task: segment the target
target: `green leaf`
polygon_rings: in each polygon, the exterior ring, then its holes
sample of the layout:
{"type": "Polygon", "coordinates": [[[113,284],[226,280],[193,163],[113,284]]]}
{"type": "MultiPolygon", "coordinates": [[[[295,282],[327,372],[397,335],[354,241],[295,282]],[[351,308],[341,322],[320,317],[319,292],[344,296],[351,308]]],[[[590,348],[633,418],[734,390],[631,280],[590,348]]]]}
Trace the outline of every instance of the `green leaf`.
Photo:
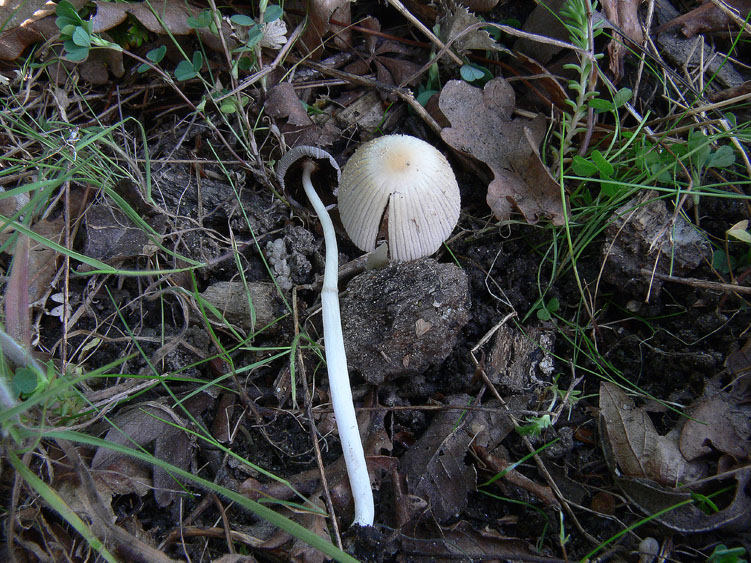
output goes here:
{"type": "Polygon", "coordinates": [[[591,154],[592,161],[597,167],[600,173],[601,177],[607,178],[611,177],[614,171],[614,168],[610,162],[608,162],[599,150],[593,150],[591,154]]]}
{"type": "Polygon", "coordinates": [[[22,367],[17,369],[12,380],[12,384],[17,396],[20,395],[28,395],[32,393],[36,390],[38,383],[38,375],[35,370],[27,367],[22,367]]]}
{"type": "Polygon", "coordinates": [[[742,220],[734,225],[726,231],[727,235],[746,243],[751,244],[751,233],[748,232],[748,220],[742,220]]]}
{"type": "Polygon", "coordinates": [[[57,4],[56,11],[56,25],[61,29],[66,25],[72,24],[73,25],[79,25],[82,21],[75,8],[68,0],[63,0],[57,4]]]}
{"type": "Polygon", "coordinates": [[[694,158],[696,169],[701,170],[705,167],[709,160],[711,155],[711,148],[708,143],[698,147],[693,155],[693,160],[694,158]]]}
{"type": "Polygon", "coordinates": [[[626,104],[627,102],[631,100],[633,93],[632,89],[626,88],[622,88],[614,95],[613,100],[613,105],[615,108],[619,108],[626,104]]]}
{"type": "Polygon", "coordinates": [[[551,298],[548,302],[546,308],[549,312],[554,313],[558,311],[560,307],[560,303],[558,299],[556,298],[551,298]]]}
{"type": "Polygon", "coordinates": [[[203,54],[199,51],[195,51],[192,58],[192,63],[193,69],[197,74],[200,72],[203,65],[203,54]]]}
{"type": "Polygon", "coordinates": [[[613,197],[619,194],[621,190],[621,186],[612,182],[602,182],[600,186],[601,193],[609,197],[613,197]]]}
{"type": "Polygon", "coordinates": [[[263,32],[261,26],[255,26],[248,31],[248,38],[245,45],[248,48],[252,48],[256,46],[260,41],[263,37],[263,32]]]}
{"type": "Polygon", "coordinates": [[[89,34],[81,27],[76,27],[71,37],[74,44],[80,47],[90,48],[91,44],[91,38],[89,34]]]}
{"type": "Polygon", "coordinates": [[[542,321],[547,321],[551,319],[551,314],[546,308],[542,307],[542,308],[538,309],[536,313],[537,318],[542,321]]]}
{"type": "Polygon", "coordinates": [[[416,98],[416,101],[425,107],[427,103],[432,96],[439,91],[430,89],[422,91],[416,98]]]}
{"type": "Polygon", "coordinates": [[[204,10],[199,13],[197,17],[191,16],[187,18],[187,23],[190,28],[197,29],[206,28],[213,24],[213,18],[212,14],[210,10],[204,10]]]}
{"type": "Polygon", "coordinates": [[[579,155],[575,155],[572,160],[572,166],[574,173],[580,176],[589,178],[595,175],[598,171],[598,167],[593,163],[579,155]]]}
{"type": "Polygon", "coordinates": [[[237,109],[235,103],[231,100],[228,99],[221,102],[220,111],[225,114],[231,114],[235,113],[237,109]]]}
{"type": "MultiPolygon", "coordinates": [[[[728,263],[728,255],[721,249],[715,249],[713,253],[712,260],[712,268],[721,274],[728,274],[730,270],[728,263]]],[[[730,260],[730,267],[735,268],[736,264],[735,260],[731,255],[730,260]]]]}
{"type": "Polygon", "coordinates": [[[482,79],[485,75],[484,69],[472,64],[466,64],[461,67],[460,72],[461,78],[470,83],[482,79]]]}
{"type": "Polygon", "coordinates": [[[611,111],[614,107],[613,103],[609,101],[599,98],[593,98],[588,101],[589,106],[599,112],[611,111]]]}
{"type": "Polygon", "coordinates": [[[67,18],[62,18],[58,17],[56,20],[56,24],[60,31],[61,35],[70,37],[75,29],[79,26],[79,22],[71,20],[67,18]]]}
{"type": "Polygon", "coordinates": [[[278,5],[269,5],[266,10],[263,17],[264,23],[270,23],[279,19],[283,14],[282,8],[278,5]]]}
{"type": "Polygon", "coordinates": [[[167,47],[164,45],[160,46],[160,47],[153,49],[146,53],[146,58],[154,63],[158,63],[162,61],[167,51],[167,47]]]}
{"type": "Polygon", "coordinates": [[[198,73],[194,70],[193,64],[189,61],[183,60],[177,66],[174,72],[175,78],[179,81],[183,81],[191,79],[197,76],[198,73]]]}
{"type": "Polygon", "coordinates": [[[733,165],[735,163],[736,157],[732,147],[728,145],[722,145],[714,152],[710,156],[706,165],[707,168],[726,168],[733,165]]]}
{"type": "Polygon", "coordinates": [[[252,58],[250,57],[243,57],[238,60],[238,68],[241,70],[245,71],[249,70],[253,68],[254,62],[252,58]]]}
{"type": "Polygon", "coordinates": [[[71,40],[67,40],[63,43],[66,53],[66,58],[71,61],[75,62],[79,62],[85,60],[89,53],[89,48],[85,47],[81,47],[77,45],[71,40]]]}
{"type": "Polygon", "coordinates": [[[137,71],[139,74],[148,71],[151,67],[149,64],[143,63],[137,67],[137,71]]]}
{"type": "Polygon", "coordinates": [[[247,15],[241,14],[236,14],[230,17],[230,21],[238,25],[246,27],[251,27],[257,25],[255,20],[247,15]]]}

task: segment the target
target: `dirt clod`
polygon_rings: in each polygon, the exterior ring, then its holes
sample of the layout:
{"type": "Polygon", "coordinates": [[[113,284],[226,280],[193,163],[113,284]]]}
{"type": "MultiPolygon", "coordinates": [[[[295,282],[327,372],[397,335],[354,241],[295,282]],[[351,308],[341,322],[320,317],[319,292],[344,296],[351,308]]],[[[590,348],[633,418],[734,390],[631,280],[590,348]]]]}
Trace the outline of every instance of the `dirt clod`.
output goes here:
{"type": "Polygon", "coordinates": [[[349,365],[362,374],[369,383],[378,384],[401,375],[422,373],[427,367],[440,364],[451,352],[459,331],[469,320],[469,298],[468,279],[464,271],[452,264],[441,264],[431,259],[395,264],[380,270],[365,272],[352,280],[341,303],[344,338],[349,365]]]}

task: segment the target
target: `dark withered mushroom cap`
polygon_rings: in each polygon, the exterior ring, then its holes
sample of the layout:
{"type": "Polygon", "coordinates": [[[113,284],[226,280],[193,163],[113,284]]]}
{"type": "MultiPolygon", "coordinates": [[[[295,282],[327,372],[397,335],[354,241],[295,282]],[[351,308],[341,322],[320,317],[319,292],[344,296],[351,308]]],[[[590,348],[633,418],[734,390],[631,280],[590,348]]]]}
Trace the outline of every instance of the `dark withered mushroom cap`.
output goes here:
{"type": "Polygon", "coordinates": [[[352,241],[362,250],[369,252],[374,250],[380,226],[387,219],[390,257],[398,261],[412,260],[434,253],[452,232],[458,220],[460,211],[460,197],[458,185],[450,165],[444,156],[430,144],[414,137],[402,135],[388,135],[365,143],[356,151],[343,168],[339,187],[338,200],[341,221],[352,241]]]}

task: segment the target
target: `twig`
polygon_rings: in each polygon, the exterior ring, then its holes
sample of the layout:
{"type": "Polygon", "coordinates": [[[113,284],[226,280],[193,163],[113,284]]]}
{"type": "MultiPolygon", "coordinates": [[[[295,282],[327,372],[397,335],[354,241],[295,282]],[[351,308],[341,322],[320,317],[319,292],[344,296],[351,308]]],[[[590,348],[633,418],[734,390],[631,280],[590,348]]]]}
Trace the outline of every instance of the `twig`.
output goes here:
{"type": "Polygon", "coordinates": [[[673,282],[705,289],[726,292],[734,292],[746,294],[751,294],[751,287],[719,282],[715,282],[693,278],[683,278],[657,272],[651,270],[646,268],[641,268],[640,273],[646,276],[656,278],[662,281],[673,282]]]}

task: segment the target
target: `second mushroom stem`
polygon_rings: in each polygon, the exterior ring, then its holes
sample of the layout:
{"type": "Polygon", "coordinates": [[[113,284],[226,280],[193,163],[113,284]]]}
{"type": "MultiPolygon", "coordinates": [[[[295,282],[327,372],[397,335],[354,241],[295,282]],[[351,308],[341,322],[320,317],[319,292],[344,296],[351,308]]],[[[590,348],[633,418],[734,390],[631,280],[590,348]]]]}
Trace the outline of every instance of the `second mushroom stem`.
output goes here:
{"type": "Polygon", "coordinates": [[[315,168],[315,163],[308,162],[303,165],[302,181],[305,192],[321,222],[325,245],[325,268],[321,296],[325,354],[328,371],[331,398],[352,492],[355,506],[354,524],[372,527],[374,519],[374,501],[354,407],[343,340],[338,293],[338,251],[334,227],[325,206],[317,194],[311,182],[311,174],[315,168]]]}

